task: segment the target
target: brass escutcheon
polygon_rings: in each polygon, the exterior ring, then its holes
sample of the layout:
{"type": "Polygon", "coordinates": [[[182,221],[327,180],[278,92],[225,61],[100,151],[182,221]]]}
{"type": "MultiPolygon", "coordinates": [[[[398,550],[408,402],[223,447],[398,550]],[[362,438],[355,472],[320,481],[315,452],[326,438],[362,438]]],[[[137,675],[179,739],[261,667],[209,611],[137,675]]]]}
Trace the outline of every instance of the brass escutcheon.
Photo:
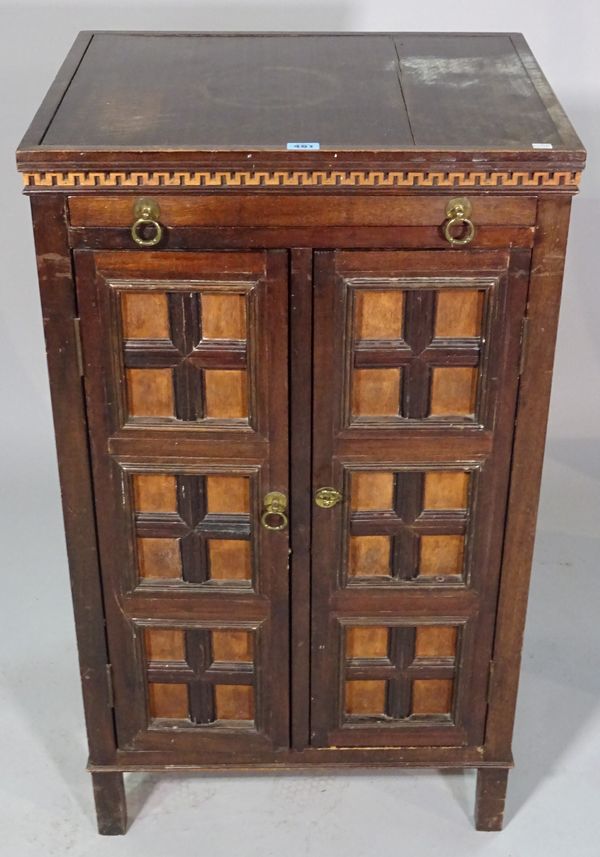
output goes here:
{"type": "Polygon", "coordinates": [[[326,509],[332,508],[342,501],[343,497],[341,493],[332,487],[321,487],[316,491],[314,499],[317,506],[326,509]]]}

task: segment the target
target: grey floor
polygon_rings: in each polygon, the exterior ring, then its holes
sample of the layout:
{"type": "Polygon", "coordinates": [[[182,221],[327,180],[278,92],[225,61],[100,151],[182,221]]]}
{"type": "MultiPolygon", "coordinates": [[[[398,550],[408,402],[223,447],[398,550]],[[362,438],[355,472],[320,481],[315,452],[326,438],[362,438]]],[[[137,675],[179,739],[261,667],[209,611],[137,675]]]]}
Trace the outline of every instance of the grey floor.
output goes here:
{"type": "Polygon", "coordinates": [[[0,232],[2,239],[0,293],[0,856],[15,857],[116,855],[241,857],[401,855],[459,857],[600,857],[600,826],[597,806],[600,795],[600,538],[600,419],[598,321],[600,314],[596,231],[600,216],[600,158],[592,155],[600,140],[597,59],[598,16],[584,19],[590,0],[560,4],[561,16],[547,15],[547,0],[478,4],[467,0],[457,8],[437,0],[422,10],[382,0],[354,4],[340,0],[293,4],[224,0],[217,3],[132,0],[126,5],[60,0],[12,3],[0,0],[0,87],[4,86],[0,127],[0,232]],[[473,774],[405,773],[260,777],[128,776],[131,829],[126,837],[107,839],[96,836],[89,775],[84,772],[86,750],[54,454],[30,226],[14,165],[14,147],[77,30],[88,27],[306,29],[307,25],[329,29],[524,29],[591,151],[583,191],[575,203],[560,331],[552,411],[514,747],[517,767],[510,777],[506,829],[500,834],[477,833],[471,827],[475,782],[473,774]]]}

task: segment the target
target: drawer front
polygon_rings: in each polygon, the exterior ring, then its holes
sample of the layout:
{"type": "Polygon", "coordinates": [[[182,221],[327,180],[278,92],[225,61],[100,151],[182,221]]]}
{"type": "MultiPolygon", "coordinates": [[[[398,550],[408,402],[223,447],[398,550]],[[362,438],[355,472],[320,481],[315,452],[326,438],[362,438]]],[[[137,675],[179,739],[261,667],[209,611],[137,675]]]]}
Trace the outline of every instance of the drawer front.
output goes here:
{"type": "MultiPolygon", "coordinates": [[[[454,250],[445,228],[449,223],[448,208],[452,200],[461,199],[450,193],[401,195],[317,194],[306,192],[295,194],[235,194],[155,194],[151,197],[158,226],[151,224],[137,225],[138,237],[147,240],[158,238],[156,249],[185,250],[301,247],[324,248],[425,248],[454,250]]],[[[451,235],[458,238],[468,237],[470,248],[533,247],[537,201],[535,197],[473,195],[466,197],[473,230],[459,218],[450,228],[451,235]]],[[[139,195],[110,195],[82,194],[69,198],[69,240],[73,249],[139,249],[149,253],[149,247],[140,247],[132,234],[139,195]]]]}
{"type": "MultiPolygon", "coordinates": [[[[406,196],[281,194],[276,195],[235,193],[230,195],[210,194],[153,195],[160,209],[160,222],[166,230],[191,227],[299,227],[322,226],[404,226],[411,227],[440,225],[445,221],[447,201],[457,194],[434,194],[406,196]]],[[[134,220],[134,207],[139,195],[82,195],[69,197],[69,220],[72,227],[131,227],[134,220]]],[[[501,226],[532,226],[536,221],[536,197],[473,195],[468,197],[472,205],[472,220],[478,227],[501,226]]]]}

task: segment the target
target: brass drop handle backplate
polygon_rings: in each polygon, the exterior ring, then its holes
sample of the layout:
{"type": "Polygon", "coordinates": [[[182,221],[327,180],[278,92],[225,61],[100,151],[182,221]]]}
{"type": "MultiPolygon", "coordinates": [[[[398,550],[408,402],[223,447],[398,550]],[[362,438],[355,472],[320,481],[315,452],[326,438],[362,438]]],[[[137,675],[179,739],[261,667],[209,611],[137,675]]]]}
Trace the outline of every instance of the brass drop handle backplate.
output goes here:
{"type": "Polygon", "coordinates": [[[317,506],[324,509],[328,509],[332,508],[342,501],[343,497],[341,493],[332,487],[320,487],[315,493],[314,499],[317,506]]]}
{"type": "Polygon", "coordinates": [[[473,239],[476,231],[473,222],[469,219],[471,214],[472,209],[471,202],[466,198],[453,198],[447,203],[446,210],[446,219],[443,225],[443,234],[445,238],[452,247],[468,245],[473,239]],[[455,231],[458,228],[461,230],[457,235],[455,231]]]}
{"type": "Polygon", "coordinates": [[[141,198],[134,204],[134,222],[131,228],[131,235],[136,244],[141,247],[152,247],[157,245],[161,241],[163,234],[163,229],[159,221],[160,215],[160,208],[158,204],[155,200],[148,198],[141,198]],[[150,233],[148,237],[144,237],[144,233],[150,233]]]}
{"type": "Polygon", "coordinates": [[[261,516],[261,525],[268,530],[275,531],[280,531],[286,528],[288,524],[288,518],[286,513],[287,505],[287,499],[286,495],[280,492],[274,491],[266,494],[263,501],[263,512],[261,516]],[[272,522],[275,518],[275,523],[272,522]]]}

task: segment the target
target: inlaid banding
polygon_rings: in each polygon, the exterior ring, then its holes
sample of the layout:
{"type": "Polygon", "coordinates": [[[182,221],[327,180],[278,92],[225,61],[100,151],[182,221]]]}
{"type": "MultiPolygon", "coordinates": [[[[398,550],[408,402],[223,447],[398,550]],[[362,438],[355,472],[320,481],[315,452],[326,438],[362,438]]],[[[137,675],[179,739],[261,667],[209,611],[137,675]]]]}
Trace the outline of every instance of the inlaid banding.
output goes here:
{"type": "Polygon", "coordinates": [[[560,188],[577,190],[581,177],[581,171],[567,170],[469,170],[463,171],[415,170],[251,170],[191,170],[109,171],[101,170],[35,171],[22,173],[25,188],[100,188],[186,187],[197,188],[209,187],[256,188],[298,187],[311,188],[365,187],[387,189],[424,187],[431,188],[560,188]]]}

